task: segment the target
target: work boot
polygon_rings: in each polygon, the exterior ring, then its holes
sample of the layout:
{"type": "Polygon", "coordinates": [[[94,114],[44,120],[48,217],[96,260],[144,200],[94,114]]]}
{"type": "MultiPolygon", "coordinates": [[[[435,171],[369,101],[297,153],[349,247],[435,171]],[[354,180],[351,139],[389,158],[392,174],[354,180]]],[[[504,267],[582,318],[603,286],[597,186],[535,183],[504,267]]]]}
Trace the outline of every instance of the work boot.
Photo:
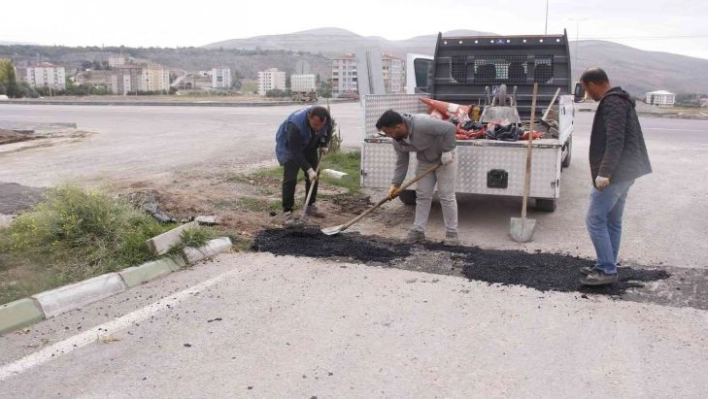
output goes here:
{"type": "Polygon", "coordinates": [[[455,246],[459,246],[459,243],[458,234],[453,232],[447,232],[446,235],[445,239],[443,243],[444,246],[454,247],[455,246]]]}
{"type": "Polygon", "coordinates": [[[601,271],[594,271],[588,275],[580,279],[581,284],[587,286],[598,286],[614,284],[618,281],[618,274],[606,274],[601,271]]]}
{"type": "Polygon", "coordinates": [[[294,216],[292,211],[287,211],[283,213],[283,224],[286,226],[290,226],[294,224],[295,220],[294,221],[294,216]]]}
{"type": "Polygon", "coordinates": [[[404,241],[405,243],[410,245],[422,242],[425,238],[425,234],[423,232],[415,230],[409,230],[409,231],[404,241]]]}
{"type": "Polygon", "coordinates": [[[307,215],[312,216],[318,218],[325,218],[326,215],[320,210],[318,208],[315,204],[313,204],[307,207],[307,215]]]}

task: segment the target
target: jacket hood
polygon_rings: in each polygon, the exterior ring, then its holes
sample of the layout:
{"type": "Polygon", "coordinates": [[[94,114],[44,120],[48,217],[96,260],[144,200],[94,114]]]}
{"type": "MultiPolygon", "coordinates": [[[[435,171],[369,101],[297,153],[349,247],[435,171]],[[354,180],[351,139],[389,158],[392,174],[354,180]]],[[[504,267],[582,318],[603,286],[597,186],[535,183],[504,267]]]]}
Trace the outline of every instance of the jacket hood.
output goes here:
{"type": "Polygon", "coordinates": [[[620,87],[612,87],[603,97],[603,99],[608,97],[609,96],[618,96],[624,99],[630,103],[633,108],[635,108],[636,104],[636,102],[629,93],[624,90],[620,87]]]}

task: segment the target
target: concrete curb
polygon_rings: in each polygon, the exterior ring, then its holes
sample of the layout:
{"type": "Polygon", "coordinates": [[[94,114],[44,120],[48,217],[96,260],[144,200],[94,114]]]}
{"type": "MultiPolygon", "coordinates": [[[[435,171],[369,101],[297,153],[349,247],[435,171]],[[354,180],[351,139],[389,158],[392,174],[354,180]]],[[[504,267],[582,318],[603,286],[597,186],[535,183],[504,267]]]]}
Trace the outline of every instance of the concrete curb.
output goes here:
{"type": "Polygon", "coordinates": [[[110,273],[33,295],[29,298],[20,299],[0,306],[0,336],[5,334],[28,326],[40,321],[87,305],[101,300],[133,287],[176,271],[189,264],[193,264],[204,259],[229,250],[232,245],[231,241],[227,236],[209,241],[205,246],[197,248],[186,247],[184,251],[184,255],[188,261],[179,256],[173,256],[153,261],[137,266],[129,267],[117,273],[110,273]]]}
{"type": "Polygon", "coordinates": [[[32,299],[25,298],[0,306],[0,335],[22,328],[44,319],[44,314],[40,308],[32,299]]]}
{"type": "Polygon", "coordinates": [[[31,296],[31,297],[37,301],[44,312],[45,316],[48,318],[76,309],[123,291],[127,288],[120,276],[116,273],[109,273],[55,289],[31,296]]]}
{"type": "Polygon", "coordinates": [[[205,258],[210,257],[230,249],[232,245],[230,238],[226,237],[215,239],[210,241],[205,245],[199,248],[187,247],[183,251],[188,263],[195,263],[205,258]]]}

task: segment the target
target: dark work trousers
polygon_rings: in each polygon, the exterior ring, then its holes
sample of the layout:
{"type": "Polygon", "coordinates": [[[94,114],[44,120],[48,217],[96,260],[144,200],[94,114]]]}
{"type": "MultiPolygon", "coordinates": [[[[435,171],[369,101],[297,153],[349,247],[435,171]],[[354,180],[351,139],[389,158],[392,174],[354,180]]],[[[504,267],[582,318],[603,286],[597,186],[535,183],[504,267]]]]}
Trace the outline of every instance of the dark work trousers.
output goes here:
{"type": "MultiPolygon", "coordinates": [[[[294,206],[294,199],[297,182],[297,178],[300,168],[296,162],[291,159],[283,165],[282,199],[283,211],[284,212],[292,211],[294,206]]],[[[318,148],[306,148],[304,152],[304,156],[311,165],[314,171],[316,170],[319,162],[318,155],[318,148]]],[[[318,185],[316,180],[311,198],[309,202],[308,206],[314,204],[316,201],[318,185]]],[[[306,183],[306,193],[310,191],[311,184],[309,177],[305,171],[303,170],[306,183]]]]}

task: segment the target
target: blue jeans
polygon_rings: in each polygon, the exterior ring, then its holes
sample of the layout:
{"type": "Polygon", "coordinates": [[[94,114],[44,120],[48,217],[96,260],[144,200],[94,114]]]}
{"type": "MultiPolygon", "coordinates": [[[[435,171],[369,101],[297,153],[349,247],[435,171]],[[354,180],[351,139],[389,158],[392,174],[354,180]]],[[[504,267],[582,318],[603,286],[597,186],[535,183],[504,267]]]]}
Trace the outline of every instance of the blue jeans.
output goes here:
{"type": "Polygon", "coordinates": [[[597,255],[597,261],[595,268],[607,274],[617,274],[617,259],[621,240],[622,222],[622,216],[629,189],[635,181],[632,180],[612,183],[600,191],[593,188],[590,198],[590,204],[586,218],[586,226],[597,255]]]}

